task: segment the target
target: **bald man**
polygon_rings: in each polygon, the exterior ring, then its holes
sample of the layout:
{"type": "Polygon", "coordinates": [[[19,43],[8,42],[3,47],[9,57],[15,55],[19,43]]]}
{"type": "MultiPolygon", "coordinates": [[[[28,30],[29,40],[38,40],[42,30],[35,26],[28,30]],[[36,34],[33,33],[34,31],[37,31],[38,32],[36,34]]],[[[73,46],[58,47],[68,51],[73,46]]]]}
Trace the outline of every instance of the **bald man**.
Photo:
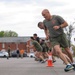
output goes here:
{"type": "MultiPolygon", "coordinates": [[[[67,53],[72,62],[73,66],[74,65],[73,61],[74,63],[72,55],[69,48],[68,41],[64,32],[63,29],[64,28],[68,26],[67,22],[60,16],[56,15],[51,15],[48,9],[44,9],[42,12],[42,16],[46,19],[43,21],[44,27],[41,27],[41,30],[43,28],[45,32],[46,36],[46,39],[50,39],[50,41],[54,49],[58,54],[61,60],[63,60],[67,66],[66,67],[64,70],[67,71],[72,70],[74,68],[67,60],[63,54],[61,50],[61,47],[63,47],[67,53]],[[49,36],[50,36],[50,37],[49,38],[49,36]]],[[[42,24],[42,26],[43,26],[43,25],[42,24]]]]}

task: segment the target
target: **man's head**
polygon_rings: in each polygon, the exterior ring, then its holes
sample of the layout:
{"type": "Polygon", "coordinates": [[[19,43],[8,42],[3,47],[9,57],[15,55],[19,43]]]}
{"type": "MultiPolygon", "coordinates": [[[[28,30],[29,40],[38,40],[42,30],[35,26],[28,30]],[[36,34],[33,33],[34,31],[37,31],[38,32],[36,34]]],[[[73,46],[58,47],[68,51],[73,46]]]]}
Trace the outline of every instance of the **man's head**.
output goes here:
{"type": "Polygon", "coordinates": [[[42,16],[47,20],[50,20],[52,16],[51,15],[48,9],[44,9],[42,12],[42,16]]]}
{"type": "Polygon", "coordinates": [[[35,39],[37,38],[37,34],[35,32],[33,35],[34,40],[35,39]]]}
{"type": "Polygon", "coordinates": [[[38,43],[40,38],[37,36],[36,32],[34,35],[33,33],[33,37],[38,43]]]}
{"type": "Polygon", "coordinates": [[[36,32],[35,34],[34,32],[33,36],[37,36],[36,32]]]}
{"type": "Polygon", "coordinates": [[[33,40],[35,39],[32,37],[30,37],[31,42],[33,40]]]}
{"type": "Polygon", "coordinates": [[[39,22],[38,25],[38,26],[40,29],[44,29],[44,25],[43,22],[39,22]]]}

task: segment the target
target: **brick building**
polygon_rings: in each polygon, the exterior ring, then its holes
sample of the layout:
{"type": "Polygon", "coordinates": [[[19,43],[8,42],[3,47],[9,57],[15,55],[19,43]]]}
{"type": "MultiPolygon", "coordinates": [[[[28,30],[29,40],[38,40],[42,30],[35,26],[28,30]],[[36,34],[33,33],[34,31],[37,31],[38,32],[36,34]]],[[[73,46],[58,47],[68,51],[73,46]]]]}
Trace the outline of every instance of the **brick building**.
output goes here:
{"type": "Polygon", "coordinates": [[[28,41],[29,39],[29,37],[0,37],[0,50],[4,49],[7,50],[9,45],[11,49],[12,50],[16,50],[17,48],[26,50],[28,52],[31,50],[27,49],[26,45],[29,44],[30,46],[30,41],[28,41]]]}

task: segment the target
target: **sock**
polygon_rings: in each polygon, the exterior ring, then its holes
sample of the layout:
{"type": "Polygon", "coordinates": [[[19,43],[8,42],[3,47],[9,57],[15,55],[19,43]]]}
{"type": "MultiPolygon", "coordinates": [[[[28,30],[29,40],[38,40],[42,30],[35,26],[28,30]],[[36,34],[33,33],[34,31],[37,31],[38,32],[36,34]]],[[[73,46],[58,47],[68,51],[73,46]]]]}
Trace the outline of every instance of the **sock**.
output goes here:
{"type": "Polygon", "coordinates": [[[72,64],[68,64],[66,65],[70,65],[72,64]]]}

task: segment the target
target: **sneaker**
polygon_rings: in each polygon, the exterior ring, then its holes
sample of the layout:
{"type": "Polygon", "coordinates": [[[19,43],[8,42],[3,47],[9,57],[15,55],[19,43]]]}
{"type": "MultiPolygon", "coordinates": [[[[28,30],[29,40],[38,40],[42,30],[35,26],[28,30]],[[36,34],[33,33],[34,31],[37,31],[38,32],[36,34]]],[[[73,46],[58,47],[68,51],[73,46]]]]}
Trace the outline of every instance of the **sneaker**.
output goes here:
{"type": "Polygon", "coordinates": [[[73,70],[75,71],[75,64],[72,64],[73,68],[74,66],[73,70]]]}
{"type": "Polygon", "coordinates": [[[39,62],[42,62],[42,60],[39,60],[39,62]]]}
{"type": "Polygon", "coordinates": [[[53,60],[53,63],[57,62],[55,61],[57,60],[53,60]]]}
{"type": "Polygon", "coordinates": [[[45,63],[47,61],[41,61],[41,63],[45,63]]]}
{"type": "Polygon", "coordinates": [[[67,65],[65,69],[63,70],[66,72],[72,70],[74,67],[71,65],[67,65]]]}

